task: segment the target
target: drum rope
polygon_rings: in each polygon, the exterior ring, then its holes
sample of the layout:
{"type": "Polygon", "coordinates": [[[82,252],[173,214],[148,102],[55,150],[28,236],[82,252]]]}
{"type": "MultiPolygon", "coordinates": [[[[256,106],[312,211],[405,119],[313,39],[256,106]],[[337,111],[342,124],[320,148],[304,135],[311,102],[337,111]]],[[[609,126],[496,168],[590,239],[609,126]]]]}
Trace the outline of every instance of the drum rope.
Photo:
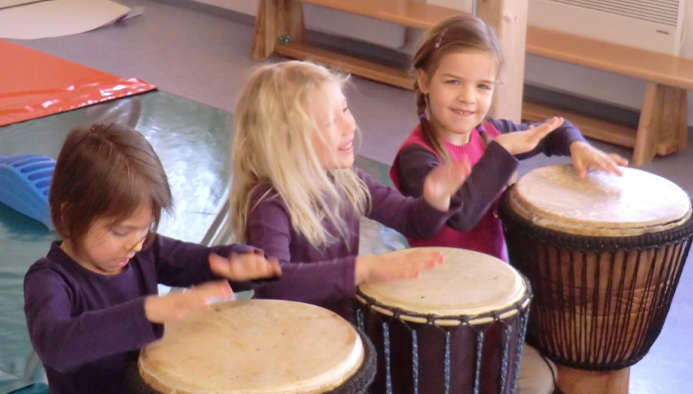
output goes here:
{"type": "Polygon", "coordinates": [[[508,365],[509,352],[510,340],[510,336],[512,332],[512,326],[506,323],[504,330],[504,334],[502,346],[503,346],[502,362],[501,367],[501,382],[500,386],[501,390],[504,390],[507,383],[508,365]]]}
{"type": "MultiPolygon", "coordinates": [[[[515,362],[512,386],[511,390],[511,394],[515,394],[517,392],[520,366],[521,360],[527,329],[530,311],[531,306],[529,306],[522,312],[521,312],[519,328],[519,338],[515,355],[515,362]]],[[[530,288],[528,282],[528,292],[531,292],[530,288]]]]}
{"type": "Polygon", "coordinates": [[[418,338],[416,330],[412,330],[412,359],[413,365],[414,393],[417,394],[419,393],[419,370],[418,347],[418,338]]]}
{"type": "MultiPolygon", "coordinates": [[[[450,384],[451,366],[450,353],[451,355],[450,342],[451,334],[449,330],[445,330],[445,335],[446,340],[445,347],[444,372],[445,386],[445,394],[450,394],[450,384]]],[[[478,375],[478,369],[477,371],[477,377],[478,375]]]]}
{"type": "Polygon", "coordinates": [[[385,320],[382,324],[384,341],[385,364],[386,366],[386,394],[393,394],[392,387],[391,364],[391,354],[389,332],[389,325],[385,320]]]}

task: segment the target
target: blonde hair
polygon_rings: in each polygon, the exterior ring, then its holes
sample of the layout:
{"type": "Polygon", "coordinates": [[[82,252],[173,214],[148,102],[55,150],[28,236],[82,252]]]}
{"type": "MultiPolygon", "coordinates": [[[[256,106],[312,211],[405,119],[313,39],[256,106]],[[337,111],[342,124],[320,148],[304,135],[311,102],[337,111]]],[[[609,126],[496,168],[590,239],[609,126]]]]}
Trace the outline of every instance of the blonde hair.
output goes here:
{"type": "MultiPolygon", "coordinates": [[[[334,83],[342,90],[348,78],[344,76],[332,73],[325,68],[311,63],[296,61],[258,67],[249,78],[242,90],[234,113],[235,135],[232,147],[233,180],[231,190],[231,211],[233,228],[238,241],[245,242],[247,219],[254,206],[250,204],[258,186],[270,183],[287,206],[293,229],[307,238],[310,243],[316,247],[338,240],[323,228],[324,219],[334,224],[340,238],[348,238],[348,228],[342,217],[347,207],[362,216],[370,204],[370,195],[366,186],[351,168],[346,169],[326,170],[320,162],[313,146],[313,139],[316,135],[322,138],[312,103],[316,102],[325,103],[325,110],[331,109],[327,88],[334,83]]],[[[270,197],[268,192],[257,202],[270,197]]],[[[335,154],[333,161],[338,162],[335,154]]]]}
{"type": "MultiPolygon", "coordinates": [[[[481,51],[493,54],[498,59],[499,73],[505,63],[501,47],[497,37],[495,31],[482,20],[472,15],[463,15],[449,18],[441,22],[429,30],[423,39],[413,59],[413,70],[423,70],[430,79],[439,66],[442,58],[448,54],[463,51],[481,51]]],[[[414,83],[414,91],[416,95],[417,111],[420,121],[422,136],[427,145],[433,149],[443,162],[451,162],[450,155],[435,135],[432,127],[426,116],[427,98],[420,89],[417,79],[414,83]]]]}

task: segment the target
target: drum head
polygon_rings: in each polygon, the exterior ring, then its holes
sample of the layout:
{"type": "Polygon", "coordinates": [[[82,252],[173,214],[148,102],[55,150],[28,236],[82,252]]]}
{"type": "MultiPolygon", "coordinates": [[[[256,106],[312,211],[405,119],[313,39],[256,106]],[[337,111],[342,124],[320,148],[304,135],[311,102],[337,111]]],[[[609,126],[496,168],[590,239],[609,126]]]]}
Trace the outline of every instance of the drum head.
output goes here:
{"type": "MultiPolygon", "coordinates": [[[[442,251],[446,262],[432,270],[423,271],[418,279],[370,283],[366,283],[359,286],[360,293],[368,297],[374,298],[378,303],[390,308],[399,308],[406,312],[421,314],[433,314],[437,316],[471,316],[506,309],[521,300],[525,294],[526,288],[524,281],[515,269],[497,258],[477,252],[451,248],[429,248],[442,251]]],[[[410,253],[416,249],[406,249],[391,253],[410,253]]]]}
{"type": "Polygon", "coordinates": [[[521,178],[511,190],[509,201],[511,209],[522,217],[541,227],[572,234],[591,236],[632,236],[661,231],[681,225],[691,216],[691,204],[688,195],[675,184],[659,176],[643,171],[631,168],[622,168],[624,173],[623,177],[612,175],[599,171],[588,172],[585,178],[579,179],[572,165],[542,167],[529,172],[521,178]]]}
{"type": "Polygon", "coordinates": [[[363,361],[364,350],[361,338],[353,327],[339,316],[323,308],[295,302],[268,300],[251,300],[213,304],[209,310],[195,312],[183,320],[166,324],[164,339],[144,348],[141,352],[139,362],[140,373],[148,385],[163,393],[203,393],[265,394],[322,393],[339,386],[356,372],[363,361]]]}

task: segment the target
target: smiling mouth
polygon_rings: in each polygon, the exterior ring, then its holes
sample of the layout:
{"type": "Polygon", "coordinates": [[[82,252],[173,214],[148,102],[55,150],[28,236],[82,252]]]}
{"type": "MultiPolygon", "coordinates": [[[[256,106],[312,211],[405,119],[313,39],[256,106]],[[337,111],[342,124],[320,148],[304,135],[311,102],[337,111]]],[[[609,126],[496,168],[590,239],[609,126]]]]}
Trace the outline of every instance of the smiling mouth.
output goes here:
{"type": "Polygon", "coordinates": [[[460,110],[452,109],[453,112],[458,115],[463,116],[469,116],[475,114],[475,111],[464,110],[460,110]]]}
{"type": "Polygon", "coordinates": [[[348,151],[352,149],[353,145],[353,141],[351,141],[346,144],[339,147],[338,149],[342,151],[348,151]]]}

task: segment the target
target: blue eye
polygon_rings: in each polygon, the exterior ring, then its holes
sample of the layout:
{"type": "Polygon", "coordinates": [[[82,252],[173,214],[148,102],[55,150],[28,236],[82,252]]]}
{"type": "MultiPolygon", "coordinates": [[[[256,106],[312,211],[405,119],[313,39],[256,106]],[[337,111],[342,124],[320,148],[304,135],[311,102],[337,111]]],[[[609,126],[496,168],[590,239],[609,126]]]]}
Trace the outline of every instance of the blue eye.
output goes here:
{"type": "Polygon", "coordinates": [[[444,82],[447,84],[454,85],[459,84],[459,81],[457,80],[449,80],[444,82]]]}

